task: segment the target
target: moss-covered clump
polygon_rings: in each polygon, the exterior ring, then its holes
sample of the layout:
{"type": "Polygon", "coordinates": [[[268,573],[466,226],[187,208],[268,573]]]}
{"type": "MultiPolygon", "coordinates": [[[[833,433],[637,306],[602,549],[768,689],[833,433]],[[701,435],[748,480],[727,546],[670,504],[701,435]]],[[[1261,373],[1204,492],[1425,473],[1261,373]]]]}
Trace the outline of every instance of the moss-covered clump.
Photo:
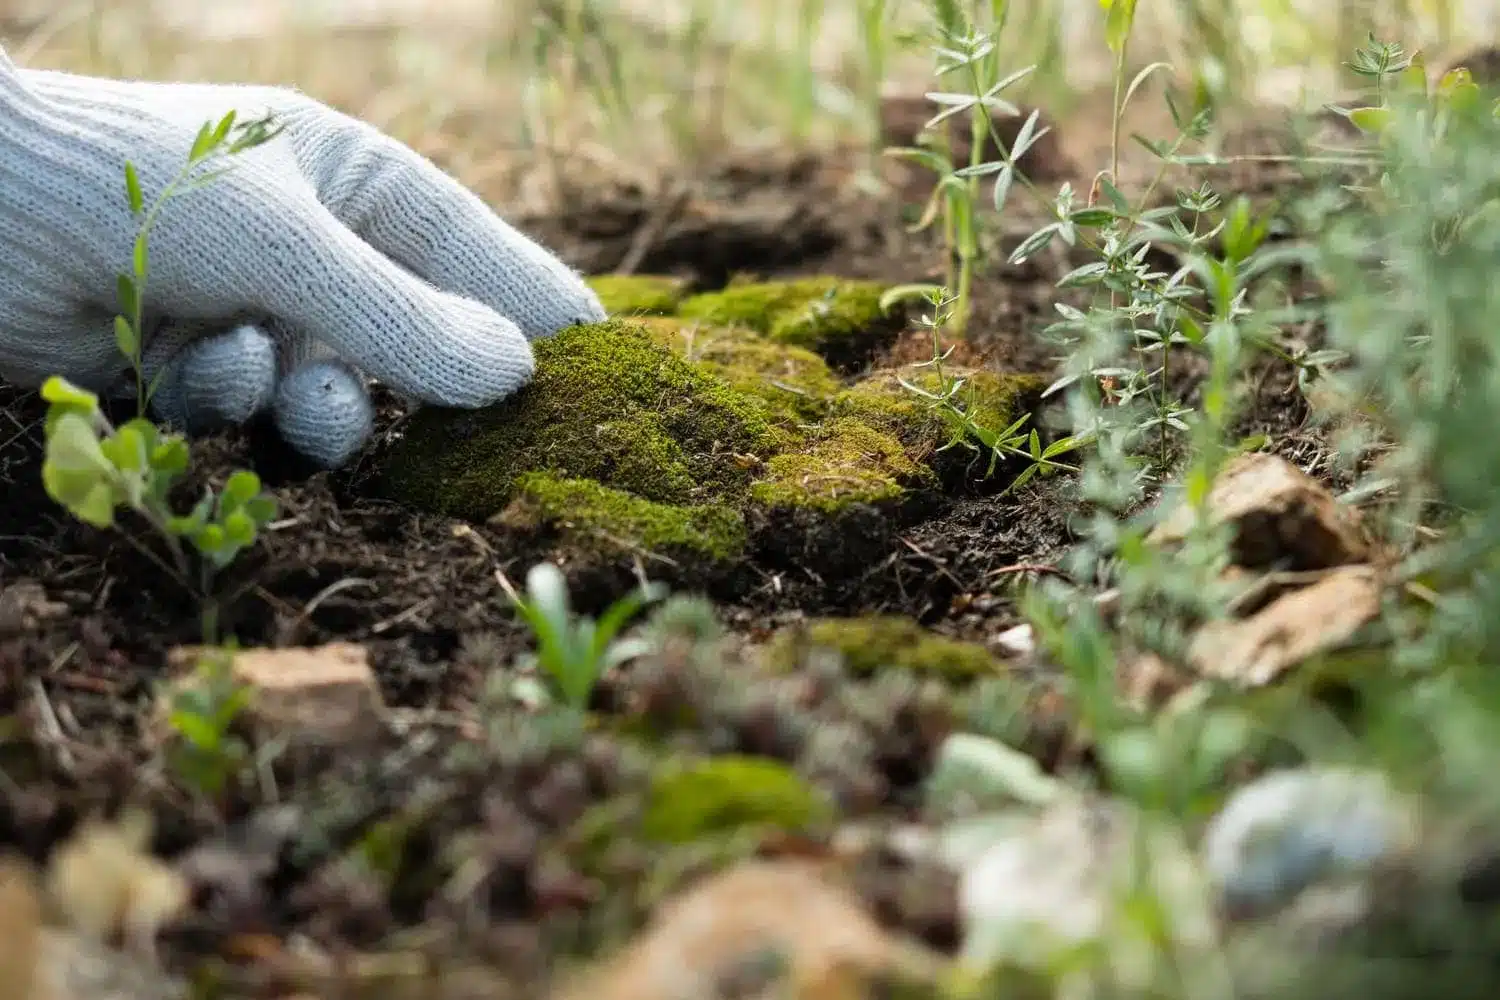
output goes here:
{"type": "Polygon", "coordinates": [[[717,374],[736,389],[764,400],[776,418],[786,420],[815,420],[827,411],[829,400],[839,393],[842,384],[820,355],[804,348],[775,343],[745,328],[717,327],[678,318],[654,318],[646,324],[658,341],[707,370],[717,374]]]}
{"type": "Polygon", "coordinates": [[[898,305],[887,314],[880,301],[886,287],[878,283],[827,278],[810,278],[785,281],[732,284],[722,290],[693,296],[680,303],[676,314],[717,326],[743,326],[768,337],[774,342],[813,351],[840,367],[861,363],[893,338],[905,321],[898,305]]]}
{"type": "MultiPolygon", "coordinates": [[[[611,311],[633,316],[569,329],[534,343],[538,370],[532,382],[507,400],[479,411],[432,408],[417,412],[382,448],[365,480],[376,494],[433,513],[506,525],[552,539],[587,555],[666,550],[715,562],[731,561],[750,550],[802,559],[839,556],[856,563],[889,542],[882,521],[906,516],[950,481],[950,452],[933,453],[951,434],[946,421],[899,380],[934,389],[937,375],[922,367],[880,372],[851,384],[833,366],[871,352],[903,319],[882,315],[878,283],[819,278],[731,286],[723,291],[683,298],[683,284],[673,277],[607,277],[590,279],[611,311]]],[[[962,401],[982,427],[998,430],[1010,424],[1042,385],[1038,379],[969,371],[962,401]]]]}
{"type": "Polygon", "coordinates": [[[667,315],[673,313],[685,296],[686,284],[683,280],[667,276],[639,275],[601,275],[588,278],[588,283],[599,297],[604,308],[613,317],[667,315]]]}
{"type": "MultiPolygon", "coordinates": [[[[933,395],[942,392],[943,381],[932,368],[910,366],[900,369],[876,372],[837,394],[831,402],[831,411],[899,436],[903,442],[922,451],[945,442],[952,435],[952,426],[930,401],[902,385],[903,381],[933,395]]],[[[1025,411],[1046,386],[1044,377],[1026,374],[1005,374],[979,369],[944,369],[943,375],[963,382],[952,401],[978,426],[996,432],[1004,430],[1025,411]]]]}
{"type": "Polygon", "coordinates": [[[910,618],[877,615],[846,619],[819,619],[778,633],[767,652],[771,664],[784,670],[795,666],[800,648],[811,645],[834,650],[841,654],[847,668],[857,675],[868,675],[892,669],[932,675],[955,681],[996,675],[1003,669],[1000,661],[980,644],[950,638],[930,631],[910,618]]]}
{"type": "Polygon", "coordinates": [[[374,487],[383,495],[441,514],[482,521],[501,510],[512,498],[520,475],[542,471],[564,479],[588,479],[660,504],[701,504],[742,494],[760,457],[774,452],[779,439],[767,420],[766,406],[658,344],[638,325],[612,321],[572,328],[535,343],[537,374],[529,385],[502,403],[479,411],[423,410],[416,413],[384,461],[374,487]]]}
{"type": "Polygon", "coordinates": [[[898,500],[912,487],[932,485],[934,478],[931,470],[911,459],[901,442],[892,436],[851,419],[834,419],[818,427],[802,447],[776,455],[767,462],[764,474],[754,482],[749,491],[754,500],[768,507],[809,509],[832,513],[857,502],[870,504],[898,500]]]}
{"type": "Polygon", "coordinates": [[[668,765],[653,778],[642,820],[642,832],[649,840],[665,844],[682,844],[729,835],[740,831],[768,829],[806,833],[829,820],[833,806],[826,796],[787,767],[771,759],[727,754],[691,764],[668,765]]]}
{"type": "Polygon", "coordinates": [[[737,509],[720,503],[687,506],[659,503],[585,479],[565,479],[546,473],[529,473],[517,478],[515,497],[498,518],[509,527],[533,530],[547,528],[555,531],[576,548],[611,551],[687,551],[716,560],[734,558],[744,549],[747,534],[743,516],[737,509]]]}

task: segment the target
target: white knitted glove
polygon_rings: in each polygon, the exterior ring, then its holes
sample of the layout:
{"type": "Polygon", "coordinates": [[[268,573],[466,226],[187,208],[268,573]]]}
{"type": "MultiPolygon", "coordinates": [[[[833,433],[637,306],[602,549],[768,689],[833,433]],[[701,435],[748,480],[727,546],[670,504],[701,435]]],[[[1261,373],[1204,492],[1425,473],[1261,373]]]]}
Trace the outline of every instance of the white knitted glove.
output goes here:
{"type": "Polygon", "coordinates": [[[151,231],[144,358],[149,376],[166,365],[154,402],[155,415],[193,433],[270,409],[281,433],[296,449],[329,468],[345,463],[367,439],[373,421],[366,376],[417,402],[476,408],[506,397],[528,381],[535,367],[528,340],[605,317],[599,301],[576,272],[500,219],[472,194],[416,152],[372,127],[292,90],[262,87],[126,82],[18,68],[0,50],[0,274],[0,378],[30,388],[56,373],[101,395],[134,394],[134,375],[114,343],[117,274],[128,273],[138,224],[125,199],[124,164],[134,162],[147,205],[182,170],[200,126],[235,109],[241,122],[273,112],[280,136],[226,160],[227,174],[168,201],[151,231]]]}

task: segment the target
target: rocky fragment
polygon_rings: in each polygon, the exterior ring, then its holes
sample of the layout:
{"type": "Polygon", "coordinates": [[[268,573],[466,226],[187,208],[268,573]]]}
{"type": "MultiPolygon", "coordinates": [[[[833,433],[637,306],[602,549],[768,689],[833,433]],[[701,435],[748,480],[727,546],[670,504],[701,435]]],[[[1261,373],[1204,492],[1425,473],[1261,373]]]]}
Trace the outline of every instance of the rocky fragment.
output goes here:
{"type": "Polygon", "coordinates": [[[42,942],[42,900],[37,876],[27,863],[17,858],[8,856],[0,860],[0,980],[6,984],[7,995],[23,1000],[56,1000],[54,993],[43,981],[39,967],[42,942]]]}
{"type": "Polygon", "coordinates": [[[958,961],[966,973],[979,980],[1002,972],[1041,973],[1082,949],[1092,950],[1127,992],[1145,991],[1165,960],[1164,944],[1177,956],[1209,954],[1215,946],[1211,890],[1189,848],[1176,831],[1120,800],[1069,793],[1057,796],[1043,807],[995,810],[950,824],[942,833],[939,849],[946,865],[962,875],[959,894],[964,936],[958,961]],[[1147,941],[1143,929],[1118,915],[1132,892],[1154,899],[1163,923],[1153,928],[1158,940],[1147,941]]]}
{"type": "Polygon", "coordinates": [[[1377,771],[1322,767],[1274,771],[1237,790],[1207,825],[1201,849],[1205,864],[1224,903],[1225,915],[1232,920],[1254,919],[1280,910],[1317,884],[1365,884],[1382,871],[1409,865],[1422,838],[1418,804],[1401,794],[1377,771]]]}
{"type": "Polygon", "coordinates": [[[1192,666],[1203,675],[1250,687],[1266,685],[1308,658],[1337,649],[1355,637],[1359,629],[1374,620],[1380,611],[1382,586],[1378,573],[1369,566],[1345,566],[1330,571],[1315,583],[1287,593],[1246,619],[1209,622],[1196,631],[1187,655],[1192,666]]]}
{"type": "Polygon", "coordinates": [[[943,959],[920,945],[900,939],[882,929],[851,892],[836,882],[819,863],[798,859],[748,861],[696,884],[662,906],[647,929],[617,955],[571,979],[554,992],[551,1000],[651,1000],[732,996],[830,1000],[866,996],[868,987],[879,981],[933,982],[943,967],[943,959]]]}
{"type": "Polygon", "coordinates": [[[142,812],[127,812],[118,821],[88,820],[55,853],[46,871],[45,886],[50,902],[63,917],[69,929],[92,940],[109,943],[124,943],[136,956],[153,956],[155,938],[160,929],[185,911],[190,901],[189,886],[180,873],[148,852],[154,823],[142,812]]]}
{"type": "Polygon", "coordinates": [[[43,623],[57,618],[67,612],[67,605],[50,600],[41,584],[31,580],[19,580],[0,589],[0,637],[23,634],[38,627],[43,623]]]}
{"type": "MultiPolygon", "coordinates": [[[[1214,524],[1230,523],[1234,525],[1233,561],[1243,569],[1304,571],[1325,569],[1365,561],[1372,556],[1371,547],[1363,532],[1357,512],[1334,499],[1320,484],[1285,460],[1271,454],[1253,453],[1238,457],[1227,464],[1210,492],[1208,504],[1214,524]]],[[[1193,510],[1183,505],[1154,530],[1150,539],[1157,544],[1178,544],[1188,535],[1193,523],[1193,510]]]]}
{"type": "Polygon", "coordinates": [[[355,643],[332,643],[317,647],[244,650],[220,653],[191,647],[174,650],[167,659],[180,678],[169,686],[161,705],[165,714],[181,710],[180,696],[204,691],[214,673],[206,656],[226,655],[228,681],[250,689],[244,715],[250,728],[259,738],[283,740],[289,748],[352,747],[367,744],[385,728],[385,710],[365,648],[355,643]]]}
{"type": "MultiPolygon", "coordinates": [[[[1280,457],[1254,452],[1229,461],[1208,494],[1208,515],[1214,525],[1231,525],[1231,561],[1223,576],[1238,592],[1228,618],[1203,623],[1191,637],[1184,664],[1197,674],[1251,688],[1271,683],[1308,658],[1343,648],[1380,613],[1383,585],[1376,549],[1364,531],[1357,510],[1338,502],[1322,485],[1280,457]]],[[[1153,530],[1151,541],[1170,546],[1182,542],[1192,529],[1193,512],[1183,505],[1153,530]]]]}

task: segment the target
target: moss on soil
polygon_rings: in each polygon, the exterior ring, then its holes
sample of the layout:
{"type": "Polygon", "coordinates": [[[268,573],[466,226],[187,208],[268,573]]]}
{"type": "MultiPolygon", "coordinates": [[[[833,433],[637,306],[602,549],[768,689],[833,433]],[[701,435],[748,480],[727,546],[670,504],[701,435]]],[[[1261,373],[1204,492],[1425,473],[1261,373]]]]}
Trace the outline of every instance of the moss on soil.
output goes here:
{"type": "Polygon", "coordinates": [[[683,550],[714,559],[729,559],[743,551],[747,539],[743,514],[724,503],[689,506],[657,503],[586,479],[565,479],[546,473],[528,473],[518,478],[515,497],[499,517],[502,524],[519,528],[551,527],[577,548],[595,550],[683,550]]]}
{"type": "Polygon", "coordinates": [[[666,315],[673,313],[685,296],[686,283],[680,279],[667,276],[600,275],[587,278],[588,283],[599,297],[603,306],[611,317],[666,315]]]}
{"type": "Polygon", "coordinates": [[[799,648],[808,645],[831,649],[840,653],[847,668],[856,675],[869,675],[892,669],[937,676],[950,681],[962,681],[997,675],[1003,670],[1000,661],[980,644],[946,637],[928,630],[908,617],[874,615],[855,618],[826,618],[780,631],[766,650],[770,664],[784,670],[799,662],[799,648]]]}
{"type": "Polygon", "coordinates": [[[642,834],[655,843],[684,844],[750,829],[771,829],[804,833],[826,822],[832,815],[832,802],[788,767],[768,758],[738,755],[725,755],[690,764],[668,764],[653,778],[642,820],[642,834]]]}
{"type": "Polygon", "coordinates": [[[775,343],[745,328],[711,326],[675,318],[654,318],[647,324],[658,342],[728,382],[733,388],[764,400],[777,420],[814,421],[827,411],[830,399],[840,392],[842,384],[820,355],[804,348],[775,343]]]}
{"type": "MultiPolygon", "coordinates": [[[[933,368],[909,366],[900,369],[876,371],[832,397],[831,412],[854,418],[895,435],[910,446],[923,449],[944,443],[952,433],[947,420],[925,399],[901,385],[903,381],[933,395],[942,391],[942,380],[933,368]]],[[[978,426],[991,431],[1001,432],[1026,411],[1045,387],[1048,380],[1038,375],[1000,373],[981,369],[945,368],[943,375],[963,382],[953,400],[978,426]]]]}
{"type": "Polygon", "coordinates": [[[898,305],[889,314],[881,308],[880,299],[886,289],[880,283],[829,278],[808,278],[796,280],[732,284],[721,291],[702,293],[688,298],[678,305],[677,315],[719,326],[743,326],[766,336],[774,342],[814,351],[835,364],[844,365],[866,358],[894,337],[904,323],[904,315],[898,305]]]}
{"type": "Polygon", "coordinates": [[[509,399],[481,411],[423,410],[415,414],[383,463],[374,488],[383,495],[440,514],[482,521],[504,508],[513,497],[519,476],[531,472],[549,472],[560,478],[591,480],[662,504],[700,504],[744,493],[757,457],[774,453],[778,440],[761,405],[653,341],[644,328],[620,320],[571,328],[534,344],[538,371],[532,382],[509,399]]]}
{"type": "MultiPolygon", "coordinates": [[[[537,374],[531,383],[508,400],[479,411],[428,409],[417,412],[378,458],[371,482],[375,494],[434,513],[556,533],[571,547],[594,551],[671,549],[717,561],[733,559],[747,549],[747,523],[759,535],[841,512],[853,504],[890,504],[945,482],[927,459],[947,433],[942,418],[898,384],[896,372],[880,372],[847,387],[827,361],[833,341],[871,343],[895,322],[879,313],[880,285],[823,278],[738,286],[676,302],[682,287],[676,278],[593,278],[610,309],[677,311],[576,327],[536,342],[537,374]],[[754,510],[797,513],[794,522],[748,518],[754,510]]],[[[979,371],[970,374],[970,404],[979,423],[999,429],[1011,422],[1038,380],[979,371]]],[[[935,386],[934,373],[914,368],[901,372],[917,385],[935,386]]]]}
{"type": "Polygon", "coordinates": [[[829,421],[816,429],[802,448],[773,456],[767,463],[765,474],[751,485],[750,497],[767,507],[811,509],[831,514],[853,503],[878,503],[900,499],[911,486],[932,486],[934,479],[930,469],[914,461],[897,438],[854,420],[842,418],[829,421]]]}

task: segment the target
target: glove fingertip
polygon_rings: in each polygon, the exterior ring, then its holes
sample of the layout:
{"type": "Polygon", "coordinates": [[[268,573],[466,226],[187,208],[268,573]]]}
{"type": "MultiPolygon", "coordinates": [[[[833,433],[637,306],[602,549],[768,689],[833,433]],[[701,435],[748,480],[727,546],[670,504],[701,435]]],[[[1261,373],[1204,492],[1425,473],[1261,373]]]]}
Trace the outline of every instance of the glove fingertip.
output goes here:
{"type": "Polygon", "coordinates": [[[298,452],[325,469],[339,469],[358,453],[374,432],[374,408],[362,378],[347,365],[337,360],[322,360],[303,366],[282,380],[273,403],[273,421],[283,439],[298,452]]]}
{"type": "Polygon", "coordinates": [[[255,326],[246,324],[221,334],[194,341],[170,363],[153,396],[153,407],[159,417],[193,435],[245,423],[269,406],[275,392],[277,371],[276,345],[269,335],[255,326]]]}

